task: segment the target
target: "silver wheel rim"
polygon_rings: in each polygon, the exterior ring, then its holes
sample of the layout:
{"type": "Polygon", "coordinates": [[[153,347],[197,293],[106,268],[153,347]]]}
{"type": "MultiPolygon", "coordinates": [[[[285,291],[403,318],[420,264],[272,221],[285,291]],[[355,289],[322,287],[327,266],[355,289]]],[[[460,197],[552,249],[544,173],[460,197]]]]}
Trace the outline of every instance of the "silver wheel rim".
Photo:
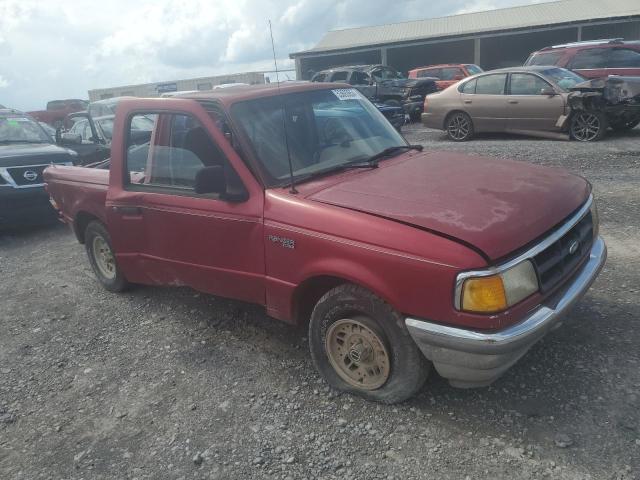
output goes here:
{"type": "Polygon", "coordinates": [[[470,121],[465,115],[457,114],[452,117],[448,123],[447,128],[448,133],[452,138],[456,140],[460,140],[464,139],[469,135],[471,128],[470,121]]]}
{"type": "Polygon", "coordinates": [[[327,332],[325,342],[325,349],[330,363],[337,374],[351,386],[365,390],[375,390],[384,385],[389,378],[391,369],[389,352],[381,337],[357,318],[338,320],[330,326],[327,332]]]}
{"type": "Polygon", "coordinates": [[[97,267],[101,275],[107,279],[111,280],[116,277],[116,266],[114,257],[110,247],[104,238],[100,236],[93,237],[92,248],[93,255],[97,267]]]}
{"type": "Polygon", "coordinates": [[[590,141],[596,138],[600,131],[601,125],[600,119],[597,115],[589,113],[578,113],[572,124],[572,134],[574,138],[580,141],[590,141]]]}

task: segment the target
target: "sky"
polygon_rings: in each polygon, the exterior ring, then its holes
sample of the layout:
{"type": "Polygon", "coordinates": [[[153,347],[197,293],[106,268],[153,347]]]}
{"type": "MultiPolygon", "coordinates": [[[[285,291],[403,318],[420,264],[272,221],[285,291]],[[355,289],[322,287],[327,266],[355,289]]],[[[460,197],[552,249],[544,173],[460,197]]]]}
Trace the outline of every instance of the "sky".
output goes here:
{"type": "Polygon", "coordinates": [[[328,30],[422,19],[531,3],[537,0],[420,0],[223,0],[111,0],[98,2],[85,0],[0,0],[0,104],[25,111],[44,109],[48,100],[68,98],[87,98],[89,89],[155,82],[248,71],[274,69],[267,21],[272,20],[279,69],[294,68],[288,53],[312,48],[328,30]]]}

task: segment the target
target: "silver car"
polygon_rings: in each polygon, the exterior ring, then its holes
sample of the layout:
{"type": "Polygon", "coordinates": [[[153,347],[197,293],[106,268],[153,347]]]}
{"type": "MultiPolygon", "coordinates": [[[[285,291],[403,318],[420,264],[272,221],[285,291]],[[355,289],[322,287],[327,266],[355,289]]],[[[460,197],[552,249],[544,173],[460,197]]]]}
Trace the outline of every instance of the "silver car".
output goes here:
{"type": "Polygon", "coordinates": [[[583,141],[597,140],[603,136],[606,129],[606,119],[597,112],[584,112],[571,116],[567,100],[570,88],[585,81],[583,77],[563,68],[547,66],[532,66],[528,67],[514,67],[486,72],[468,78],[442,91],[426,97],[422,122],[427,127],[445,130],[450,140],[463,141],[471,139],[477,132],[506,132],[528,134],[544,131],[549,132],[569,132],[572,138],[583,141]]]}

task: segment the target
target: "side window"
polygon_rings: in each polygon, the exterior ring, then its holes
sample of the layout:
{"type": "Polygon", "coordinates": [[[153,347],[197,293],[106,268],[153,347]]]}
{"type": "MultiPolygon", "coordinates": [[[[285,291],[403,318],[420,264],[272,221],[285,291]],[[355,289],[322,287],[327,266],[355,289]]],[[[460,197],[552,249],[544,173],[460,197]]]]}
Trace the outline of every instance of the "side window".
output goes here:
{"type": "Polygon", "coordinates": [[[562,56],[562,52],[558,51],[550,52],[538,53],[530,57],[524,65],[539,66],[551,66],[556,65],[562,56]]]}
{"type": "Polygon", "coordinates": [[[354,71],[351,75],[349,82],[352,85],[368,85],[370,81],[370,78],[368,74],[364,72],[354,71]]]}
{"type": "Polygon", "coordinates": [[[577,52],[572,60],[570,68],[573,69],[591,69],[606,68],[608,63],[607,58],[610,49],[594,48],[591,49],[584,49],[577,52]]]}
{"type": "Polygon", "coordinates": [[[70,133],[76,134],[83,135],[84,128],[88,121],[83,119],[73,119],[76,121],[70,129],[70,133]]]}
{"type": "Polygon", "coordinates": [[[511,73],[510,90],[510,95],[540,95],[542,90],[552,88],[549,83],[548,83],[536,75],[520,73],[511,73]]]}
{"type": "Polygon", "coordinates": [[[421,70],[418,74],[418,78],[429,77],[436,78],[440,79],[440,69],[424,69],[426,70],[421,70]]]}
{"type": "Polygon", "coordinates": [[[189,115],[179,114],[145,114],[133,116],[130,122],[126,163],[130,184],[138,186],[160,187],[174,190],[181,193],[194,193],[195,179],[197,172],[204,167],[226,164],[226,159],[221,151],[198,120],[189,115]],[[151,118],[155,126],[153,130],[141,130],[139,125],[147,123],[151,118]]]}
{"type": "Polygon", "coordinates": [[[464,83],[459,89],[459,91],[465,94],[475,94],[477,80],[473,79],[464,83]]]}
{"type": "Polygon", "coordinates": [[[312,79],[313,82],[322,82],[326,81],[327,74],[323,73],[317,73],[312,79]]]}
{"type": "Polygon", "coordinates": [[[476,79],[476,85],[475,94],[500,95],[504,94],[506,80],[507,74],[493,74],[480,77],[476,79]]]}
{"type": "Polygon", "coordinates": [[[610,54],[608,59],[607,66],[610,68],[640,68],[640,51],[633,50],[629,49],[613,49],[610,54]]]}
{"type": "Polygon", "coordinates": [[[332,82],[340,82],[345,81],[347,80],[348,72],[346,71],[337,71],[339,72],[334,72],[331,79],[332,82]]]}
{"type": "Polygon", "coordinates": [[[93,141],[93,133],[92,135],[91,127],[88,121],[84,121],[84,128],[82,133],[82,137],[83,141],[85,141],[89,142],[93,141]]]}
{"type": "Polygon", "coordinates": [[[454,80],[456,76],[464,76],[462,70],[459,68],[442,68],[441,71],[440,79],[443,80],[454,80]]]}

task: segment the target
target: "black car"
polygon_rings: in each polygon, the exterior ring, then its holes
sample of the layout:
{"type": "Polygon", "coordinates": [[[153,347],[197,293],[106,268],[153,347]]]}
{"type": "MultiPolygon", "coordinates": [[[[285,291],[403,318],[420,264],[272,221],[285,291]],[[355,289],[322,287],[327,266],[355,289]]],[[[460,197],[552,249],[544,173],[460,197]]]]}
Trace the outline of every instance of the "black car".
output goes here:
{"type": "Polygon", "coordinates": [[[40,223],[57,217],[49,201],[49,197],[44,188],[42,172],[50,164],[74,165],[78,155],[71,150],[54,145],[51,138],[33,118],[22,112],[11,109],[0,109],[0,229],[11,226],[40,223]]]}
{"type": "MultiPolygon", "coordinates": [[[[79,157],[78,162],[83,165],[99,162],[110,157],[110,151],[114,119],[114,115],[93,116],[89,111],[71,113],[67,118],[67,123],[72,126],[65,132],[56,133],[57,143],[78,152],[79,157]]],[[[130,139],[134,145],[148,142],[154,125],[153,119],[138,114],[132,120],[131,128],[132,134],[130,139]]]]}
{"type": "Polygon", "coordinates": [[[312,77],[312,81],[319,82],[343,82],[352,85],[373,102],[383,103],[387,105],[403,107],[404,111],[413,120],[419,119],[424,107],[424,99],[426,95],[437,91],[436,79],[430,78],[408,79],[392,68],[382,65],[357,65],[332,68],[318,72],[312,77]]]}

